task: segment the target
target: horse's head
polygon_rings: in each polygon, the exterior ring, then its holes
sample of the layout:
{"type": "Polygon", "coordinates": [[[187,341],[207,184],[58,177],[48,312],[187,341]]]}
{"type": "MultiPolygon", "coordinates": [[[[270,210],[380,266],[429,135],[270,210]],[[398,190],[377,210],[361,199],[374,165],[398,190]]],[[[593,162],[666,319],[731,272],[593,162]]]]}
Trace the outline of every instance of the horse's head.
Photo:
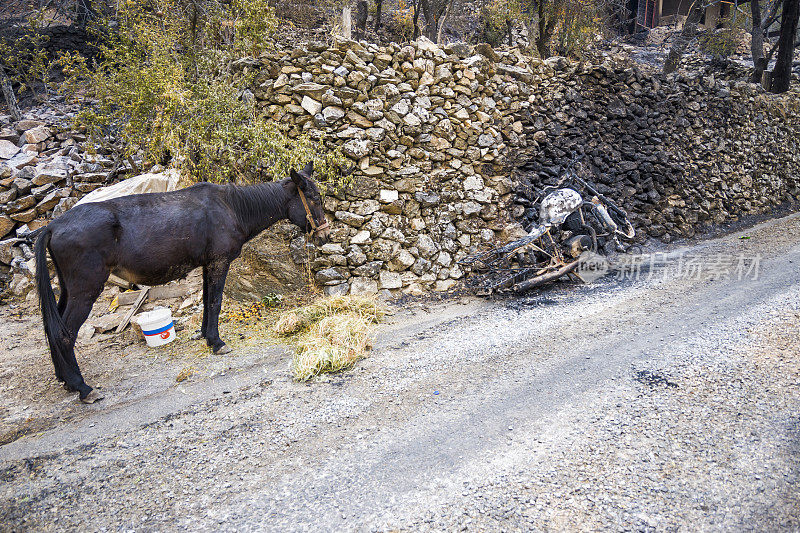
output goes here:
{"type": "Polygon", "coordinates": [[[290,170],[291,183],[287,182],[290,199],[288,206],[288,217],[290,221],[310,234],[315,245],[319,246],[327,242],[330,231],[329,224],[324,214],[322,200],[317,185],[311,178],[313,171],[313,162],[309,162],[300,172],[290,170]]]}

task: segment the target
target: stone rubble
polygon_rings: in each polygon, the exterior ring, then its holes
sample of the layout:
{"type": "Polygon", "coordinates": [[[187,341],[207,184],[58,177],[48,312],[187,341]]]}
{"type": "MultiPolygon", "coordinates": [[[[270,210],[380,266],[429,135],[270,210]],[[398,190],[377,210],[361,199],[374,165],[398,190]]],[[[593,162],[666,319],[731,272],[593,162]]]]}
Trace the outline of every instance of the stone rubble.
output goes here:
{"type": "Polygon", "coordinates": [[[117,164],[108,150],[87,141],[85,134],[71,126],[76,109],[69,106],[55,104],[34,108],[26,114],[27,118],[14,122],[8,115],[0,116],[0,267],[10,266],[10,293],[23,297],[32,287],[32,274],[35,269],[32,250],[24,238],[26,234],[44,226],[52,219],[67,211],[84,195],[98,188],[123,178],[132,170],[129,163],[117,164]]]}

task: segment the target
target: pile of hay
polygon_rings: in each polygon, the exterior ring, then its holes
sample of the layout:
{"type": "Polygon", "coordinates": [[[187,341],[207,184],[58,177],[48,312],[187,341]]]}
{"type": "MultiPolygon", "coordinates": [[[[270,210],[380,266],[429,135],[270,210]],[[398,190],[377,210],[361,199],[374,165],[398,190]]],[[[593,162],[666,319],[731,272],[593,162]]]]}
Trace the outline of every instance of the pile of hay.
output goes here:
{"type": "Polygon", "coordinates": [[[372,346],[373,326],[381,321],[387,312],[374,298],[363,296],[335,296],[321,299],[310,305],[284,313],[275,324],[274,331],[280,336],[293,338],[298,346],[292,362],[292,371],[296,380],[305,381],[323,372],[335,372],[350,368],[359,360],[365,357],[367,352],[372,346]]]}

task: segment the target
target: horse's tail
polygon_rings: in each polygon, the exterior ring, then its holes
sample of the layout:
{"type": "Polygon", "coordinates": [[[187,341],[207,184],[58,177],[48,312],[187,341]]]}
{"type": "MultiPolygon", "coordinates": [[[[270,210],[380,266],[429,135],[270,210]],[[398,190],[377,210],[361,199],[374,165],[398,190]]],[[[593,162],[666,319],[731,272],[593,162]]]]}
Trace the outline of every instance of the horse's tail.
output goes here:
{"type": "MultiPolygon", "coordinates": [[[[65,356],[69,348],[72,335],[69,331],[61,315],[51,286],[46,254],[48,250],[52,232],[47,227],[39,236],[35,244],[36,283],[45,332],[47,338],[56,375],[60,380],[67,381],[67,377],[74,373],[65,356]]],[[[52,258],[55,264],[55,257],[52,258]]]]}

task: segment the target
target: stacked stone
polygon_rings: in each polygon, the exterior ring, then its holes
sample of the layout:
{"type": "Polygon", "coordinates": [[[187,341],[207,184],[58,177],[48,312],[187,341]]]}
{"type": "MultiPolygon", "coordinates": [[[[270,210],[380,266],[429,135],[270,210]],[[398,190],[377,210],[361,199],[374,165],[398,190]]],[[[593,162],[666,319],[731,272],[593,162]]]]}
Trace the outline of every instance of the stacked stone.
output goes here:
{"type": "Polygon", "coordinates": [[[20,237],[29,232],[46,225],[49,220],[71,208],[83,195],[105,184],[109,180],[113,164],[112,160],[102,155],[86,153],[80,146],[86,140],[83,134],[69,129],[62,124],[69,123],[68,117],[61,115],[51,122],[35,119],[28,119],[12,122],[9,117],[0,117],[0,265],[12,265],[15,260],[30,261],[31,250],[20,237]]]}
{"type": "Polygon", "coordinates": [[[344,194],[326,199],[326,208],[334,218],[333,242],[311,261],[316,280],[330,294],[404,290],[414,295],[430,289],[447,290],[464,274],[456,263],[479,243],[494,241],[505,226],[513,188],[506,171],[508,153],[526,144],[519,112],[528,106],[517,80],[493,66],[490,59],[463,45],[442,49],[424,39],[410,45],[382,47],[343,41],[335,48],[314,44],[288,51],[262,56],[254,96],[271,118],[290,125],[292,136],[304,132],[323,138],[329,148],[339,147],[355,166],[354,183],[344,194]]]}
{"type": "MultiPolygon", "coordinates": [[[[257,71],[254,96],[266,115],[289,126],[291,136],[305,132],[323,140],[329,148],[339,147],[355,166],[354,185],[338,196],[326,198],[326,208],[334,222],[333,241],[311,260],[315,278],[328,293],[447,290],[464,274],[456,262],[484,243],[497,241],[536,217],[531,205],[542,186],[558,180],[573,155],[585,154],[584,166],[600,190],[629,211],[642,240],[650,236],[666,240],[695,234],[701,227],[726,222],[798,201],[800,123],[797,91],[781,96],[769,95],[747,82],[746,72],[715,72],[702,64],[670,78],[644,72],[623,56],[607,56],[602,64],[576,63],[559,57],[540,62],[515,51],[497,51],[486,45],[471,47],[462,44],[441,48],[424,39],[408,45],[380,46],[341,41],[334,46],[310,44],[242,62],[257,71]]],[[[303,247],[299,238],[292,245],[296,251],[303,247]]]]}
{"type": "Polygon", "coordinates": [[[779,206],[795,204],[800,198],[800,116],[786,111],[800,105],[797,91],[779,96],[764,93],[759,87],[746,83],[747,73],[717,72],[702,64],[694,64],[691,70],[665,78],[659,75],[646,74],[625,61],[608,61],[599,65],[560,64],[531,105],[532,122],[525,130],[540,142],[520,179],[514,215],[529,224],[536,216],[530,207],[540,186],[555,182],[575,154],[582,154],[587,177],[597,183],[599,190],[614,199],[629,212],[642,240],[649,236],[669,241],[677,237],[691,237],[704,228],[737,220],[743,216],[767,213],[779,206]]]}
{"type": "MultiPolygon", "coordinates": [[[[695,234],[700,228],[766,212],[800,200],[800,97],[796,88],[784,95],[771,95],[746,82],[747,74],[730,67],[721,73],[695,61],[690,69],[669,77],[644,72],[623,56],[607,56],[602,63],[575,63],[559,57],[540,62],[514,50],[501,52],[486,45],[453,44],[442,49],[423,38],[413,44],[380,46],[344,40],[333,45],[311,43],[237,61],[233,66],[254,75],[255,85],[242,96],[255,99],[263,114],[287,126],[291,137],[305,133],[322,140],[328,149],[338,148],[353,162],[352,184],[344,191],[325,198],[325,209],[333,223],[331,243],[315,251],[293,227],[273,233],[289,244],[293,263],[310,262],[314,278],[329,294],[389,292],[415,294],[452,288],[464,274],[457,262],[481,246],[504,240],[537,217],[531,206],[542,186],[556,182],[573,156],[582,154],[588,180],[629,212],[641,240],[649,236],[666,240],[695,234]]],[[[46,121],[26,120],[14,123],[0,117],[0,264],[24,261],[31,253],[14,234],[38,227],[73,205],[79,197],[115,177],[109,157],[88,154],[80,148],[84,136],[46,121]]]]}

